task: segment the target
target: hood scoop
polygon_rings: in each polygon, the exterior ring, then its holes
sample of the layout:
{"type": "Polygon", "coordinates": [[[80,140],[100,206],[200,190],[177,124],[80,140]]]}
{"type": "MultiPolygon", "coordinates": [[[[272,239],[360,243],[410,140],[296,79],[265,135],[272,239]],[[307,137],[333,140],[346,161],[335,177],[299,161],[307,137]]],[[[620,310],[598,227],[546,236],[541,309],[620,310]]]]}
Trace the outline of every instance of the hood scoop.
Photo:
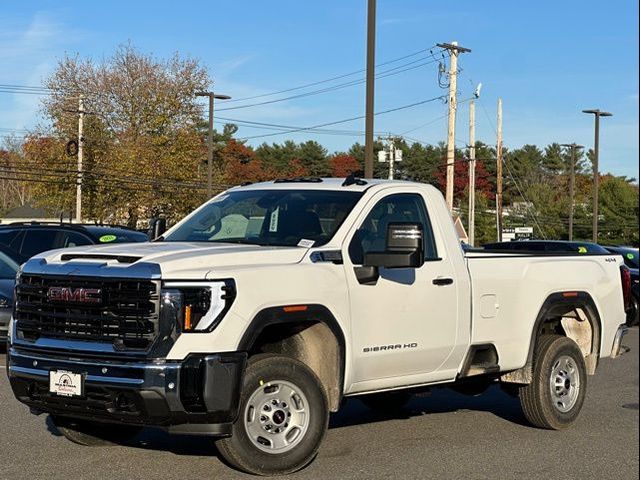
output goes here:
{"type": "Polygon", "coordinates": [[[63,254],[60,259],[64,262],[74,260],[80,259],[91,260],[98,260],[117,261],[118,263],[129,264],[135,263],[143,257],[136,256],[101,254],[79,253],[71,253],[69,254],[63,254]]]}

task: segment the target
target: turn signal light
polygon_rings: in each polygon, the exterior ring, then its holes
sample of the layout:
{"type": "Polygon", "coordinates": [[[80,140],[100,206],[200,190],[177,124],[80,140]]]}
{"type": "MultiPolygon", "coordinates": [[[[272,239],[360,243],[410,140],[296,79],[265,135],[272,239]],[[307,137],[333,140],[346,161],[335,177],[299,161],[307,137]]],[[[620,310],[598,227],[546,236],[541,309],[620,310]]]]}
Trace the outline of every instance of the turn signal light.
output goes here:
{"type": "Polygon", "coordinates": [[[192,330],[192,305],[187,305],[186,307],[185,305],[184,318],[184,331],[188,331],[192,330]]]}
{"type": "Polygon", "coordinates": [[[307,305],[296,305],[294,306],[289,306],[283,307],[284,312],[289,313],[300,312],[307,311],[308,307],[307,305]]]}

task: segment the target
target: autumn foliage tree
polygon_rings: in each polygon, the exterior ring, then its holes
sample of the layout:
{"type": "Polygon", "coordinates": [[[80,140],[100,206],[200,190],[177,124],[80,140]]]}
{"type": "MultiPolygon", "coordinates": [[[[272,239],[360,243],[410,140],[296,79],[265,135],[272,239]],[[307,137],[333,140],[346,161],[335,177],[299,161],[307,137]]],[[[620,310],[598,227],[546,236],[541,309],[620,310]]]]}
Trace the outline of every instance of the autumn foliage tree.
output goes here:
{"type": "Polygon", "coordinates": [[[360,162],[353,156],[345,154],[339,154],[330,158],[329,163],[331,170],[331,175],[334,177],[345,177],[362,169],[360,162]]]}
{"type": "MultiPolygon", "coordinates": [[[[175,55],[168,60],[161,60],[139,52],[129,44],[117,49],[113,55],[100,62],[73,56],[64,57],[44,84],[53,92],[43,103],[44,114],[51,120],[52,128],[46,135],[62,146],[53,152],[46,149],[38,153],[38,162],[65,166],[70,159],[65,156],[64,145],[68,140],[77,140],[77,113],[79,98],[84,99],[85,125],[84,186],[86,217],[115,222],[125,222],[132,226],[155,213],[166,213],[175,218],[180,218],[204,200],[206,171],[201,167],[207,151],[203,140],[196,127],[202,116],[201,106],[197,103],[195,93],[208,87],[210,81],[207,71],[194,60],[175,55]]],[[[58,187],[64,187],[62,193],[64,205],[73,204],[74,188],[67,188],[61,178],[58,187]]],[[[51,184],[43,183],[39,189],[42,198],[51,184]]]]}
{"type": "MultiPolygon", "coordinates": [[[[454,198],[460,200],[468,190],[469,186],[469,162],[465,159],[457,159],[454,165],[454,198]]],[[[476,161],[475,184],[476,195],[481,195],[488,199],[493,200],[495,196],[492,185],[489,180],[490,175],[486,169],[484,161],[476,161]]],[[[443,193],[446,188],[446,162],[443,162],[436,172],[435,177],[439,188],[443,193]]]]}

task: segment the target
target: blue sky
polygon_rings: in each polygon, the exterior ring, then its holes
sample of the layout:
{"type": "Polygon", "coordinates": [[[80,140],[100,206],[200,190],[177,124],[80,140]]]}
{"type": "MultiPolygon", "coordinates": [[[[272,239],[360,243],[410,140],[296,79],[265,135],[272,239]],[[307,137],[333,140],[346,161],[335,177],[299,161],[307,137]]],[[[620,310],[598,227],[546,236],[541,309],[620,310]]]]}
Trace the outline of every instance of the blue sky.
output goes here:
{"type": "MultiPolygon", "coordinates": [[[[504,99],[504,144],[513,148],[528,143],[543,145],[553,142],[593,145],[593,117],[580,113],[582,109],[596,107],[614,112],[614,116],[603,120],[601,131],[601,170],[638,178],[638,3],[629,0],[537,1],[479,1],[437,2],[421,0],[378,0],[377,62],[385,62],[445,42],[456,40],[473,51],[460,57],[460,98],[468,98],[479,81],[483,83],[481,102],[477,108],[477,138],[487,143],[495,143],[494,123],[497,97],[504,99]]],[[[65,53],[101,58],[109,56],[118,45],[131,41],[138,49],[164,58],[177,51],[201,60],[214,78],[216,91],[240,98],[293,87],[361,69],[365,62],[366,0],[338,0],[308,1],[279,0],[148,2],[138,1],[56,2],[32,0],[28,2],[3,2],[0,6],[0,84],[39,85],[65,53]]],[[[356,85],[326,94],[256,107],[223,112],[226,117],[288,125],[309,126],[360,115],[364,112],[364,85],[356,85]]],[[[441,95],[437,80],[437,62],[377,81],[376,111],[385,110],[441,95]]],[[[446,139],[445,104],[435,102],[376,117],[376,131],[400,133],[410,130],[409,136],[429,143],[446,139]]],[[[0,135],[15,129],[32,128],[38,121],[38,96],[0,92],[0,135]]],[[[323,135],[307,132],[256,139],[250,142],[316,139],[332,151],[344,149],[362,137],[323,135]]],[[[467,104],[459,106],[457,138],[460,147],[467,142],[467,104]]],[[[330,127],[347,130],[364,130],[363,120],[330,127]]],[[[264,134],[268,131],[242,128],[241,136],[264,134]]],[[[415,56],[385,68],[391,68],[421,57],[415,56]]]]}

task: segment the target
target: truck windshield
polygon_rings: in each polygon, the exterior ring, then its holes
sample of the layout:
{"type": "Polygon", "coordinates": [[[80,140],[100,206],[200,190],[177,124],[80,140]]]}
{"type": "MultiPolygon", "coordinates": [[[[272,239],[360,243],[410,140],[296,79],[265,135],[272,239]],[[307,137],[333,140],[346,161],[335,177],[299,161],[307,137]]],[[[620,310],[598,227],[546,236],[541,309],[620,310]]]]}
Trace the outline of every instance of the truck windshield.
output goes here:
{"type": "Polygon", "coordinates": [[[294,246],[309,247],[323,245],[330,240],[362,195],[362,192],[342,191],[294,190],[284,189],[280,190],[257,190],[235,191],[224,193],[215,198],[184,223],[166,235],[164,241],[172,242],[185,241],[253,244],[259,245],[294,246]]]}

